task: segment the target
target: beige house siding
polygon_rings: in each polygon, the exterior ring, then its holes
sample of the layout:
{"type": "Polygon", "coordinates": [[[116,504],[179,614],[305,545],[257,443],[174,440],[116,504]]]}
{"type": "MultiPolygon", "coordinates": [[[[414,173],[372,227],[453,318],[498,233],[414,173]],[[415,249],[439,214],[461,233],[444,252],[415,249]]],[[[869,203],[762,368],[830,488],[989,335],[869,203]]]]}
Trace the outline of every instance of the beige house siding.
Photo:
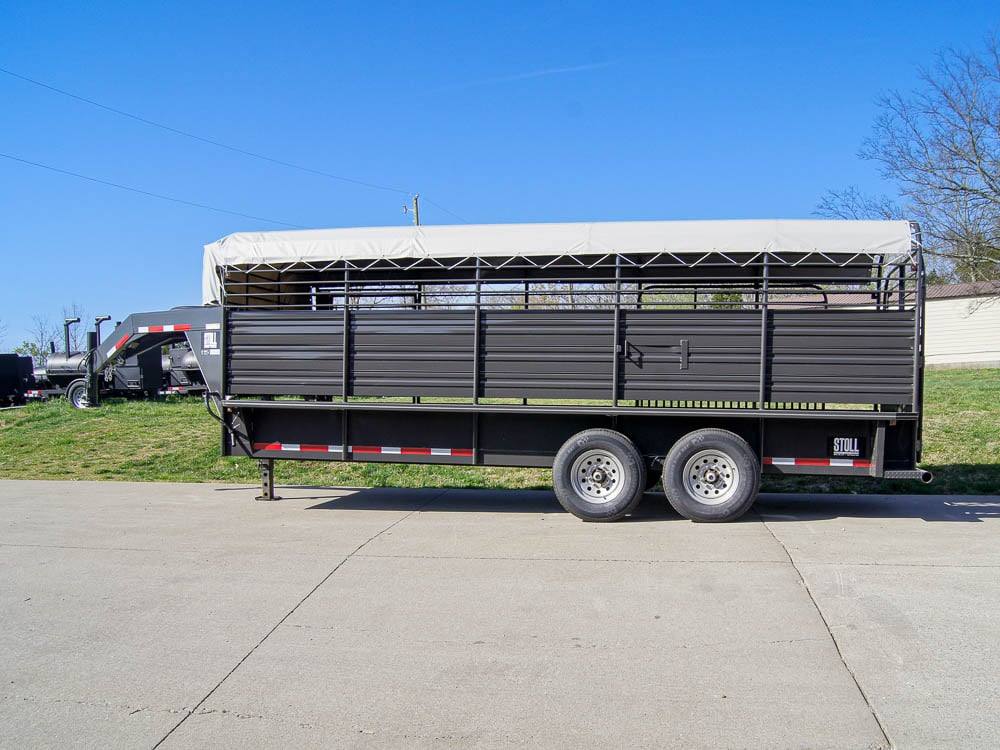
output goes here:
{"type": "Polygon", "coordinates": [[[926,305],[925,362],[928,367],[1000,367],[1000,297],[987,297],[928,299],[926,305]]]}

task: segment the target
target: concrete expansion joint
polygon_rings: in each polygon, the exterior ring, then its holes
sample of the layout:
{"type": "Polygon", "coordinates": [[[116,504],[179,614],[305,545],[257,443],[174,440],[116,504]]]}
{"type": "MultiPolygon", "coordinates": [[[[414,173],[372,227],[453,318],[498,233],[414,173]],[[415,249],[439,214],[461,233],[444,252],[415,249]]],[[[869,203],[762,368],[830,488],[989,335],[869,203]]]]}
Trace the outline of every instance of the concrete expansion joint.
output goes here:
{"type": "Polygon", "coordinates": [[[275,632],[320,588],[349,560],[366,546],[407,519],[423,510],[446,493],[443,489],[425,502],[389,524],[362,542],[341,560],[285,614],[264,635],[198,702],[194,707],[190,710],[153,746],[152,750],[159,747],[181,726],[204,705],[207,701],[254,653],[275,632]]]}
{"type": "Polygon", "coordinates": [[[862,686],[855,672],[848,663],[829,623],[787,546],[782,542],[769,526],[764,518],[758,514],[761,523],[776,543],[780,546],[797,576],[800,584],[806,592],[828,635],[844,668],[848,673],[865,703],[884,740],[884,747],[890,749],[894,746],[881,719],[875,709],[868,695],[862,686]]]}

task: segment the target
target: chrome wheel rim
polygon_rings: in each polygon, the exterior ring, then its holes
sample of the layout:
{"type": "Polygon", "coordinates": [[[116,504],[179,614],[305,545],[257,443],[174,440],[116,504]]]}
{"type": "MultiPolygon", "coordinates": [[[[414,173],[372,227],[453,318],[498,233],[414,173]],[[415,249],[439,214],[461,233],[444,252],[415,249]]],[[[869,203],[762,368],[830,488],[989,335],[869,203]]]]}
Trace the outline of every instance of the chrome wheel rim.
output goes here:
{"type": "Polygon", "coordinates": [[[86,408],[88,401],[85,388],[79,388],[74,390],[71,398],[71,402],[74,407],[81,409],[86,408]]]}
{"type": "Polygon", "coordinates": [[[737,492],[740,482],[740,474],[733,458],[719,449],[706,449],[692,455],[685,464],[683,472],[684,486],[688,495],[698,502],[707,505],[718,505],[726,502],[737,492]]]}
{"type": "Polygon", "coordinates": [[[612,502],[620,496],[624,488],[625,470],[620,460],[612,453],[603,449],[591,449],[581,454],[574,462],[571,469],[571,482],[574,492],[580,497],[588,502],[596,504],[604,504],[612,502]]]}

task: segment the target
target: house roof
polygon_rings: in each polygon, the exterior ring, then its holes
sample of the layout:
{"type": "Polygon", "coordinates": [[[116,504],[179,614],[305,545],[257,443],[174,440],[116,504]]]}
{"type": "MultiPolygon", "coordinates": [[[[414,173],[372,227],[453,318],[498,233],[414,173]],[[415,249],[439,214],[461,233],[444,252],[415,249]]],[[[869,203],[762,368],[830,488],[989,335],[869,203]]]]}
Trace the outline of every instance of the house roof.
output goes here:
{"type": "Polygon", "coordinates": [[[951,284],[943,284],[927,286],[926,296],[927,300],[956,298],[962,298],[1000,295],[1000,281],[985,281],[981,282],[970,282],[951,284]]]}

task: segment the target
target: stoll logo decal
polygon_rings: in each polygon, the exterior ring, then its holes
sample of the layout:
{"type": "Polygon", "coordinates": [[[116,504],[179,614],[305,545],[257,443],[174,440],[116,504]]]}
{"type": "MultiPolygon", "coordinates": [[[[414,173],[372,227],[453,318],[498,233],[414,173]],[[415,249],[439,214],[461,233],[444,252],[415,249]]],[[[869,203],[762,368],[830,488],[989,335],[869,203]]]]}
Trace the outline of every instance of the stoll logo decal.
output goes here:
{"type": "Polygon", "coordinates": [[[859,438],[855,437],[835,437],[833,440],[833,456],[839,456],[856,457],[860,456],[859,438]]]}

